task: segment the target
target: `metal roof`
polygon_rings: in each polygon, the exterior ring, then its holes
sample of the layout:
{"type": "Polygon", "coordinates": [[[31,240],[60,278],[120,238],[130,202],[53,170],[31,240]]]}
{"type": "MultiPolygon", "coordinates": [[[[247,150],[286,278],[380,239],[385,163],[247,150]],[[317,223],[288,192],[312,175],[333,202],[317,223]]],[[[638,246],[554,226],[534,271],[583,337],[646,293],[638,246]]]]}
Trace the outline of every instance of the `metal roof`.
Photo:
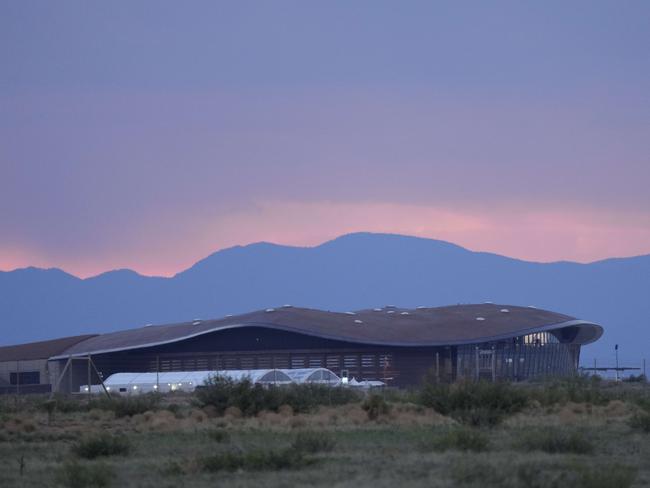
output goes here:
{"type": "Polygon", "coordinates": [[[95,334],[60,338],[46,341],[34,342],[32,343],[0,347],[0,362],[26,360],[30,360],[47,359],[53,356],[61,354],[72,346],[80,342],[96,336],[95,334]]]}
{"type": "Polygon", "coordinates": [[[177,342],[204,334],[240,327],[264,327],[330,339],[362,344],[409,347],[466,344],[507,338],[525,334],[576,326],[578,333],[573,342],[583,344],[597,340],[602,334],[602,326],[565,315],[535,308],[485,303],[428,308],[404,309],[393,307],[363,310],[351,314],[285,306],[211,320],[195,321],[168,325],[150,326],[105,334],[93,337],[70,347],[51,359],[143,348],[177,342]]]}

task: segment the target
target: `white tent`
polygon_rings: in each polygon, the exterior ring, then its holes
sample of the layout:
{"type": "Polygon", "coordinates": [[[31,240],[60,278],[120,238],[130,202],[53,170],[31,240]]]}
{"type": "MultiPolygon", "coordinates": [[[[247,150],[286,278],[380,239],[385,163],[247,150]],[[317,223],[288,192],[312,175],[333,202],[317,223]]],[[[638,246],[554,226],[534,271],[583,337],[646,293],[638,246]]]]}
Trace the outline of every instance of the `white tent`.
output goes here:
{"type": "MultiPolygon", "coordinates": [[[[226,377],[238,382],[248,377],[253,383],[266,384],[287,384],[292,383],[292,379],[282,371],[277,369],[268,369],[264,370],[240,370],[206,371],[129,373],[115,373],[104,380],[104,384],[109,392],[115,392],[125,394],[134,394],[154,392],[185,391],[193,391],[197,386],[201,386],[209,378],[217,375],[226,377]]],[[[103,391],[102,385],[91,385],[91,393],[99,393],[103,391]]],[[[80,392],[88,392],[88,385],[81,385],[80,392]]]]}
{"type": "Polygon", "coordinates": [[[347,384],[348,386],[356,388],[370,388],[381,387],[386,386],[384,382],[376,380],[366,380],[358,381],[353,377],[347,384]]]}
{"type": "Polygon", "coordinates": [[[338,385],[342,382],[340,378],[330,370],[323,368],[299,368],[295,369],[285,369],[279,370],[290,378],[293,383],[311,383],[324,384],[332,386],[338,385]]]}

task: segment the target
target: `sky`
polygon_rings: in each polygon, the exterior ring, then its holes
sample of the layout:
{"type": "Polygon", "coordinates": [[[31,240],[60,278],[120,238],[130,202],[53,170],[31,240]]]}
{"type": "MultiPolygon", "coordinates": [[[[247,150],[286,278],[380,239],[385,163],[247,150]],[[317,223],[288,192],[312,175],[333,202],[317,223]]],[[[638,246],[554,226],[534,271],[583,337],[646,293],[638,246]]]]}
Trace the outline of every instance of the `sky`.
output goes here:
{"type": "Polygon", "coordinates": [[[536,261],[572,260],[581,262],[650,253],[650,1],[443,2],[345,1],[206,2],[129,1],[0,2],[0,271],[29,266],[58,267],[82,277],[125,266],[150,275],[173,275],[220,248],[260,241],[312,246],[345,233],[360,231],[391,232],[447,240],[468,248],[536,261]]]}

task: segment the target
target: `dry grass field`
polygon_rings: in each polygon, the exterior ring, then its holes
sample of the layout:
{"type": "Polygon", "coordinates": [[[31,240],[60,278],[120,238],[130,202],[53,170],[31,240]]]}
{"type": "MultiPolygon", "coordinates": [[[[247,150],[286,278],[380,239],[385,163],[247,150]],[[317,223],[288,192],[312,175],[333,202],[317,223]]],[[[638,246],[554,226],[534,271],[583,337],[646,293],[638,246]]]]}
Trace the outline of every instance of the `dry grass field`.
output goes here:
{"type": "MultiPolygon", "coordinates": [[[[285,404],[265,410],[263,404],[243,415],[242,409],[226,403],[211,405],[193,395],[171,395],[153,398],[120,399],[110,402],[96,399],[89,405],[86,398],[60,399],[51,403],[39,398],[2,398],[0,406],[0,487],[215,487],[359,486],[500,487],[553,487],[616,488],[650,486],[650,388],[644,384],[617,385],[601,383],[593,385],[515,387],[525,393],[525,405],[506,409],[494,422],[484,409],[503,408],[479,396],[494,393],[488,385],[481,393],[470,389],[463,392],[463,400],[441,406],[439,399],[451,392],[434,387],[428,394],[389,392],[363,398],[349,397],[336,404],[293,408],[285,404]],[[470,416],[458,412],[466,407],[474,410],[470,416]]],[[[497,402],[506,397],[512,386],[493,395],[497,402]]]]}

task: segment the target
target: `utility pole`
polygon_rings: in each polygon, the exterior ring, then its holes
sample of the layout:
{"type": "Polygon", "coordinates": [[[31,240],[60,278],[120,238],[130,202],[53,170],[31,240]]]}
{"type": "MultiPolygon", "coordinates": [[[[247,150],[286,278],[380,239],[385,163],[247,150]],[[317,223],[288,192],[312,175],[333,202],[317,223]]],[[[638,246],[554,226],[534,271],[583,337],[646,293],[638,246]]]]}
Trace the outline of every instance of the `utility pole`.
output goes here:
{"type": "Polygon", "coordinates": [[[618,383],[619,379],[619,368],[618,351],[619,347],[617,343],[615,346],[616,368],[616,380],[618,383]]]}

